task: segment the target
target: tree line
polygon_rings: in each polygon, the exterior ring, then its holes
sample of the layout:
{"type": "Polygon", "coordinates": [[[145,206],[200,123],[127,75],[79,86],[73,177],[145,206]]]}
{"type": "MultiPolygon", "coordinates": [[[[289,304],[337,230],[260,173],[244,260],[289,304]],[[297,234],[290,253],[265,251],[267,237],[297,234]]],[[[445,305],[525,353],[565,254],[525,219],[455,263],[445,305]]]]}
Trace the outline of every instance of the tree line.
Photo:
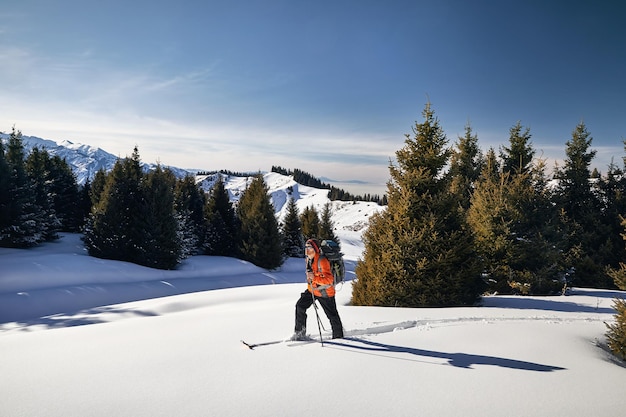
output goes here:
{"type": "Polygon", "coordinates": [[[499,155],[492,147],[485,153],[479,148],[477,136],[468,123],[464,135],[451,147],[429,103],[423,111],[423,122],[413,125],[412,134],[406,134],[404,147],[396,152],[396,164],[390,164],[387,209],[372,217],[363,237],[365,248],[363,258],[356,266],[357,280],[353,288],[353,303],[359,305],[403,306],[409,307],[473,305],[485,292],[542,295],[562,292],[569,286],[615,288],[614,275],[624,260],[623,217],[626,213],[626,159],[621,167],[611,162],[606,175],[592,177],[590,165],[596,153],[591,147],[592,139],[584,123],[578,124],[565,144],[566,160],[554,169],[552,178],[548,174],[545,160],[536,158],[530,131],[519,122],[510,129],[508,145],[499,148],[499,155]]]}
{"type": "Polygon", "coordinates": [[[367,193],[363,195],[354,195],[344,190],[325,183],[311,174],[298,169],[291,170],[278,166],[272,166],[271,171],[284,175],[293,177],[294,181],[300,184],[311,187],[330,190],[328,196],[331,201],[357,201],[374,202],[383,206],[387,204],[387,200],[386,195],[380,196],[376,194],[371,194],[367,193]]]}
{"type": "Polygon", "coordinates": [[[0,246],[25,248],[56,239],[61,231],[81,232],[89,254],[100,258],[127,261],[154,268],[173,269],[186,257],[196,254],[238,257],[268,269],[278,268],[288,256],[303,257],[305,240],[310,237],[335,238],[329,203],[320,214],[314,207],[307,207],[301,215],[295,203],[290,200],[285,221],[279,224],[262,174],[255,175],[234,206],[223,183],[226,174],[216,173],[214,185],[208,194],[200,189],[191,175],[179,180],[169,169],[159,166],[148,172],[143,172],[137,147],[129,157],[118,159],[110,172],[98,171],[92,180],[79,187],[70,166],[62,158],[50,156],[46,150],[33,149],[29,156],[25,154],[20,131],[12,130],[6,151],[0,141],[0,246]]]}

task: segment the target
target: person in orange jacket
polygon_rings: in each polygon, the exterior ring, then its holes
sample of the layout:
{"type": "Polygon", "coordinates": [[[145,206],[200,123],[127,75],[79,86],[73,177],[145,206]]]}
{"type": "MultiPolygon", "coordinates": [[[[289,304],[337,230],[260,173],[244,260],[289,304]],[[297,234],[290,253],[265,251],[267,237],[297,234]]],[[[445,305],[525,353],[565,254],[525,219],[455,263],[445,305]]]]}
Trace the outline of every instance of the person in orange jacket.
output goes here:
{"type": "Polygon", "coordinates": [[[295,321],[295,332],[292,338],[294,340],[303,340],[307,338],[306,333],[307,309],[313,305],[314,299],[318,300],[331,324],[332,332],[332,338],[343,338],[343,329],[341,320],[336,305],[334,281],[329,260],[320,254],[320,243],[315,239],[308,239],[305,245],[306,272],[308,287],[301,295],[296,304],[295,321]]]}

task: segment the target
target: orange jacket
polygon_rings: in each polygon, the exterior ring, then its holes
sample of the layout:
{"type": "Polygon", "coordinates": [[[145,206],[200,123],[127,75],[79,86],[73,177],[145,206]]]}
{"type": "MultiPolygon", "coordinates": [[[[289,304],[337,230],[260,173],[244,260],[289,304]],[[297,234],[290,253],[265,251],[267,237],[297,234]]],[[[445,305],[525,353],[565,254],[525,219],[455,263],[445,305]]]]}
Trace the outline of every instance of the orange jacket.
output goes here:
{"type": "Polygon", "coordinates": [[[331,270],[330,261],[325,257],[320,257],[320,254],[316,251],[314,258],[310,260],[306,257],[307,267],[307,273],[309,270],[309,265],[313,273],[313,279],[308,289],[310,293],[313,288],[313,294],[318,297],[322,297],[326,298],[335,296],[334,278],[331,270]]]}

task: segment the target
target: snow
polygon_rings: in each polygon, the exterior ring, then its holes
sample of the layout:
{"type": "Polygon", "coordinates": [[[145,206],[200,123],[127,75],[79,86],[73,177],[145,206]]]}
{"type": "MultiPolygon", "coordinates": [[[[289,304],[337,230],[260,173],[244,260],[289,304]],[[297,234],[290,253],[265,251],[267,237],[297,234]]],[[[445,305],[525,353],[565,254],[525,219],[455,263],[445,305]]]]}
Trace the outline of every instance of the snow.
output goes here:
{"type": "MultiPolygon", "coordinates": [[[[588,416],[624,416],[626,372],[602,346],[606,322],[613,320],[612,298],[626,295],[617,291],[574,289],[569,296],[547,297],[486,296],[481,307],[428,309],[361,307],[350,306],[351,282],[346,283],[336,297],[348,339],[292,346],[286,343],[247,349],[239,339],[254,343],[289,338],[294,323],[294,305],[302,289],[302,259],[290,259],[280,271],[267,271],[237,259],[201,256],[189,258],[177,271],[160,271],[122,262],[87,257],[78,234],[63,234],[61,239],[30,250],[0,249],[0,416],[28,416],[312,416],[327,415],[356,416],[543,416],[547,415],[588,416]]],[[[308,327],[312,337],[317,334],[314,311],[310,309],[308,327]]],[[[352,247],[347,238],[342,242],[347,252],[358,253],[362,246],[352,247]]],[[[355,257],[349,255],[348,269],[353,272],[355,257]]],[[[325,317],[321,316],[327,330],[331,329],[325,317]]]]}

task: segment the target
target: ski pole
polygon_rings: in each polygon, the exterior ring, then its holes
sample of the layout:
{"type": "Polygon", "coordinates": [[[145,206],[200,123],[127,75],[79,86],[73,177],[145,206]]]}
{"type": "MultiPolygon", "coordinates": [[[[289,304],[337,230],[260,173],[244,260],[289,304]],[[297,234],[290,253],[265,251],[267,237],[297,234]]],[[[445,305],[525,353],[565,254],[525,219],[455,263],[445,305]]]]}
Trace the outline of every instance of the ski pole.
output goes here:
{"type": "Polygon", "coordinates": [[[322,347],[324,346],[323,342],[321,326],[321,320],[319,314],[318,309],[313,291],[312,286],[313,285],[310,285],[312,298],[313,300],[313,304],[317,320],[319,334],[320,336],[320,342],[322,347]]]}
{"type": "MultiPolygon", "coordinates": [[[[321,320],[319,315],[318,308],[316,302],[313,288],[312,281],[309,281],[308,276],[307,274],[307,279],[309,290],[311,293],[314,308],[316,316],[320,338],[321,345],[323,348],[323,342],[322,333],[321,326],[322,328],[321,320]]],[[[312,272],[312,268],[311,261],[310,259],[307,259],[307,268],[306,266],[307,273],[312,272]]]]}

